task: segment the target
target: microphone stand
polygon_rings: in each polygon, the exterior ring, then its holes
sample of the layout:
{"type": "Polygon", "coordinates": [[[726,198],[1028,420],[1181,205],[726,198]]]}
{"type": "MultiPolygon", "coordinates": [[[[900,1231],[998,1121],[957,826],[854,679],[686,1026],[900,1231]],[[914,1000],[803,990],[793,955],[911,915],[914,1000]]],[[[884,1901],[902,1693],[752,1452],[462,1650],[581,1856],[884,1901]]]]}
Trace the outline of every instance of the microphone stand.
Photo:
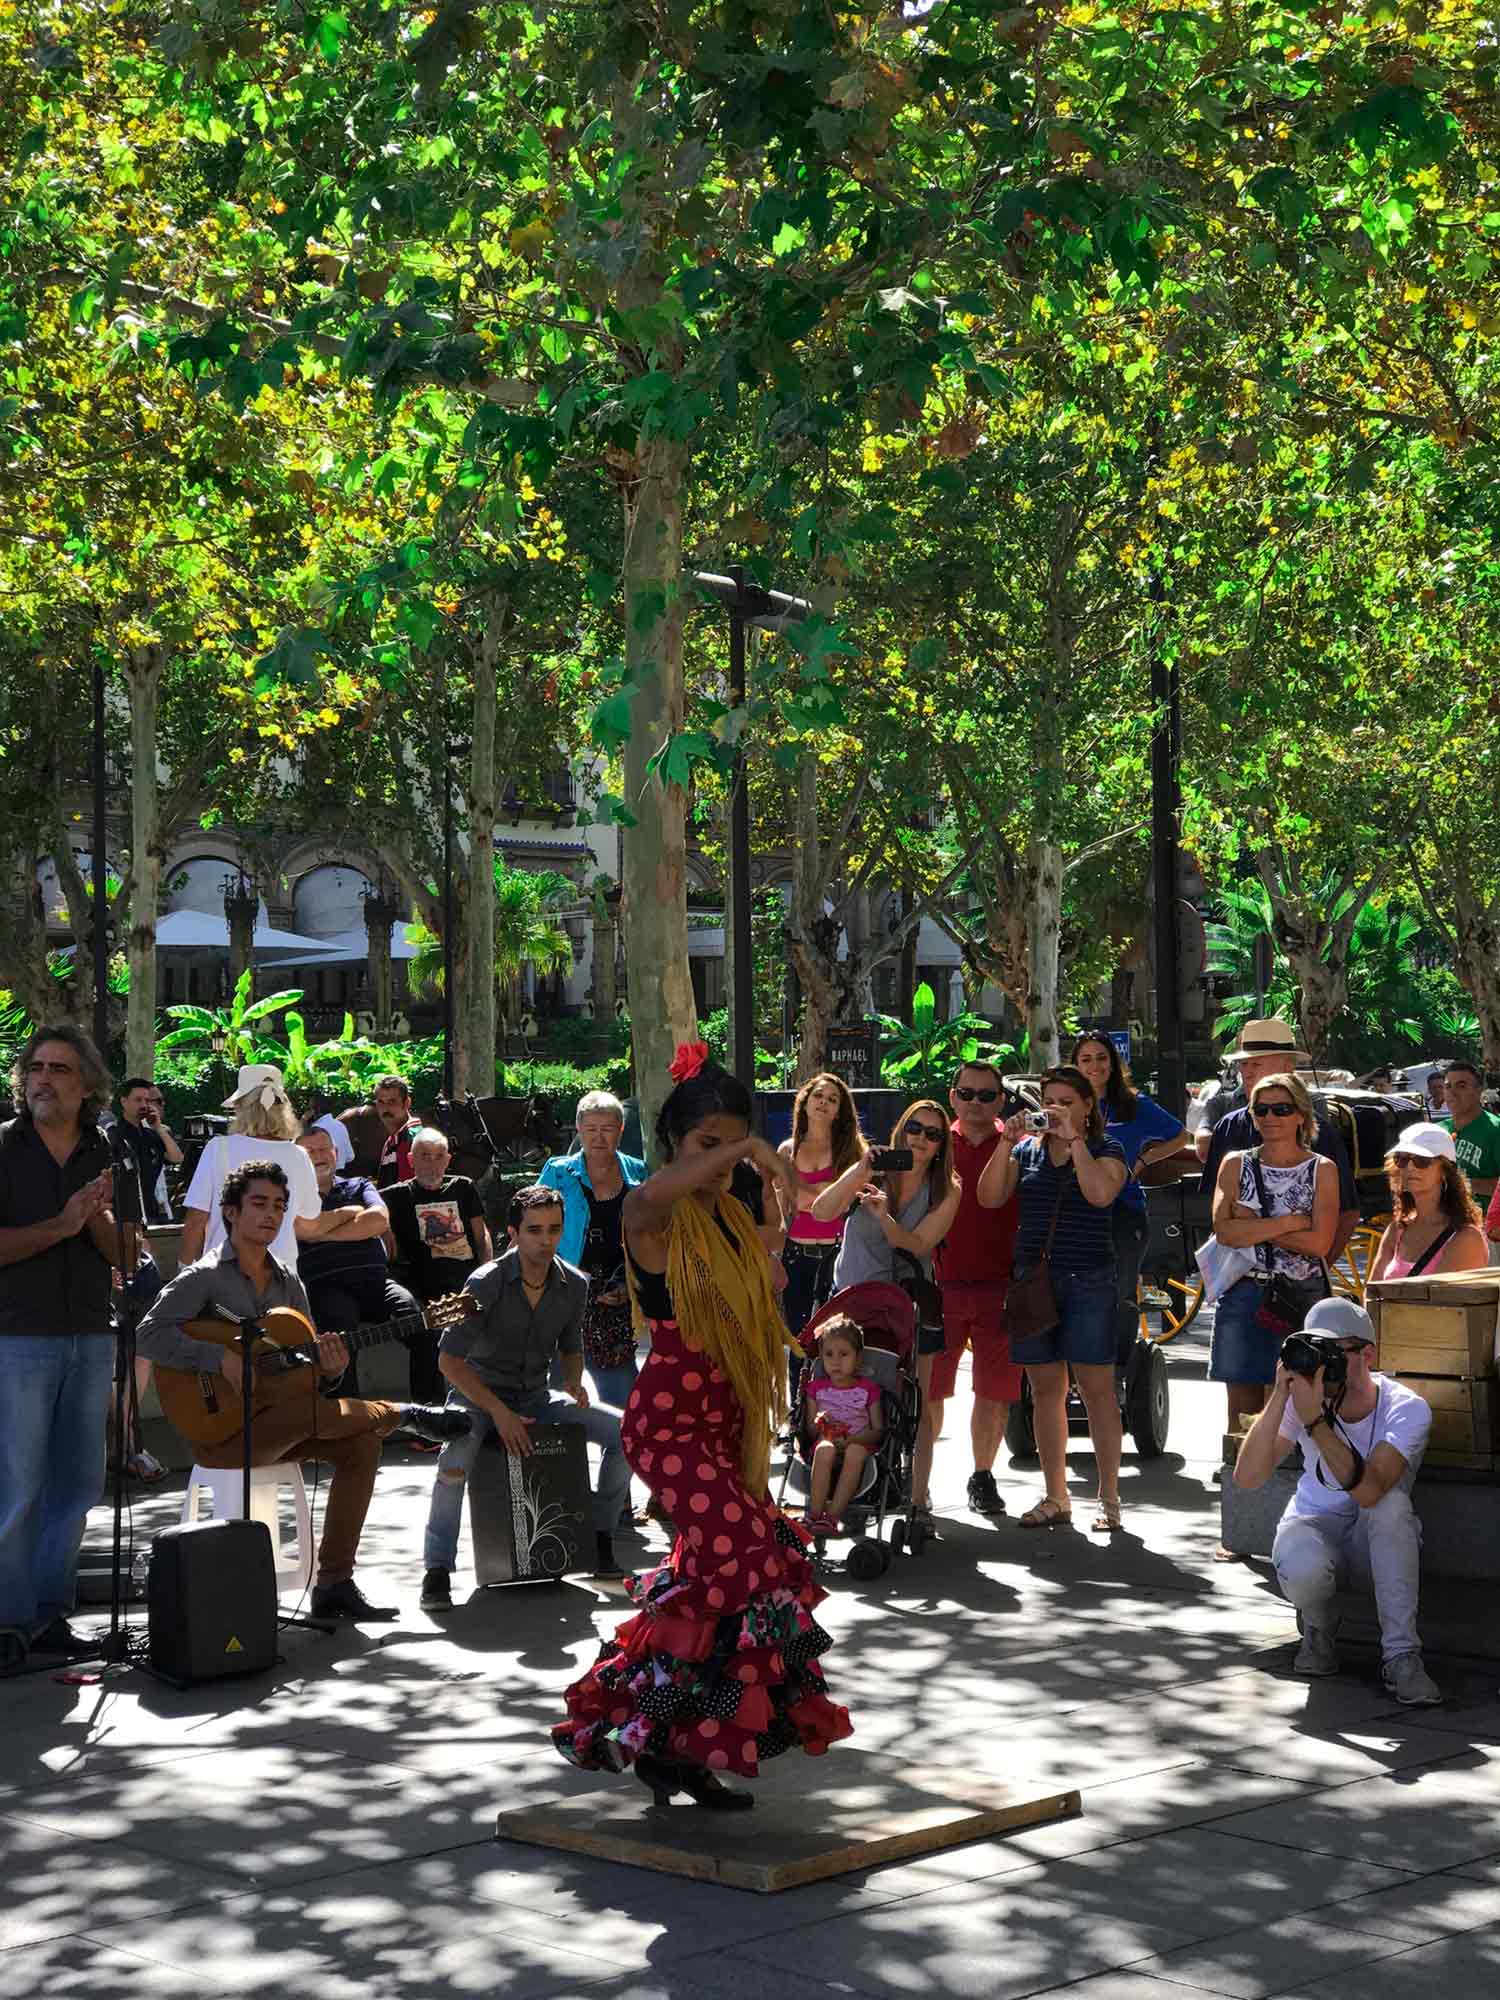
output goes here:
{"type": "Polygon", "coordinates": [[[145,1228],[137,1168],[128,1156],[128,1143],[116,1124],[109,1132],[116,1268],[120,1281],[120,1298],[113,1310],[115,1326],[113,1438],[112,1548],[109,1628],[99,1644],[97,1657],[112,1665],[128,1658],[129,1634],[124,1612],[125,1585],[121,1575],[129,1404],[134,1390],[136,1304],[130,1292],[131,1276],[127,1243],[127,1210],[129,1223],[145,1228]]]}

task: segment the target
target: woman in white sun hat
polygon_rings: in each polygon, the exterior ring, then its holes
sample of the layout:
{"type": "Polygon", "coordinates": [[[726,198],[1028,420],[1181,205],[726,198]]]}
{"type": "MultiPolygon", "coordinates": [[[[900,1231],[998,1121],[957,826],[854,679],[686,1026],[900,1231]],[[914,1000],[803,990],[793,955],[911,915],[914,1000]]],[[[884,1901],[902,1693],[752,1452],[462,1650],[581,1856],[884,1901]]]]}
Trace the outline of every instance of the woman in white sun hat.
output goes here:
{"type": "Polygon", "coordinates": [[[1424,1122],[1405,1127],[1387,1156],[1387,1173],[1392,1195],[1393,1220],[1385,1229],[1370,1270],[1370,1281],[1462,1271],[1485,1267],[1490,1259],[1479,1208],[1472,1197],[1466,1176],[1458,1165],[1453,1134],[1439,1124],[1424,1122]]]}
{"type": "Polygon", "coordinates": [[[271,1160],[287,1173],[290,1195],[283,1225],[270,1246],[271,1254],[293,1273],[297,1270],[297,1239],[318,1234],[324,1213],[314,1168],[306,1152],[296,1142],[301,1125],[286,1093],[280,1069],[267,1063],[241,1066],[236,1087],[223,1106],[232,1113],[229,1133],[210,1140],[201,1154],[185,1198],[180,1260],[184,1267],[226,1241],[218,1194],[230,1169],[252,1160],[271,1160]]]}

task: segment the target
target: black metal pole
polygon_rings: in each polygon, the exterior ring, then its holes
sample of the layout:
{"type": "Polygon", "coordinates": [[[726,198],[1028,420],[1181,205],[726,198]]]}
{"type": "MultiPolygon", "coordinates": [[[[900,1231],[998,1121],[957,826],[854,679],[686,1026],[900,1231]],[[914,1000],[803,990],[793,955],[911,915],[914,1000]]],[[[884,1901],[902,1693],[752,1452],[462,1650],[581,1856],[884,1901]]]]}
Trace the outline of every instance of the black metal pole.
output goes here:
{"type": "Polygon", "coordinates": [[[451,1103],[454,1086],[454,1002],[453,947],[454,910],[453,883],[453,814],[451,752],[445,734],[442,765],[444,795],[443,810],[443,873],[442,890],[443,926],[442,949],[444,974],[443,987],[443,1027],[444,1031],[443,1094],[451,1103]]]}
{"type": "Polygon", "coordinates": [[[109,1055],[107,891],[106,887],[107,789],[105,722],[105,673],[102,659],[97,654],[94,661],[92,769],[93,795],[92,876],[93,890],[91,924],[93,974],[95,987],[94,1041],[107,1066],[109,1055]]]}
{"type": "MultiPolygon", "coordinates": [[[[755,1081],[755,1041],[750,876],[750,823],[746,763],[742,736],[737,740],[731,790],[730,837],[730,868],[733,981],[731,1012],[734,1074],[751,1090],[755,1081]]],[[[746,699],[746,623],[738,604],[731,608],[730,706],[742,710],[746,699]]],[[[742,573],[735,571],[736,584],[742,583],[742,573]]]]}
{"type": "MultiPolygon", "coordinates": [[[[1164,655],[1159,631],[1151,662],[1151,693],[1156,722],[1151,744],[1154,943],[1157,1007],[1157,1097],[1168,1111],[1179,1118],[1185,1114],[1186,1090],[1182,1008],[1178,901],[1179,889],[1179,822],[1178,751],[1180,739],[1180,705],[1177,666],[1164,655]]],[[[1160,576],[1152,580],[1152,597],[1160,608],[1165,594],[1160,576]]]]}

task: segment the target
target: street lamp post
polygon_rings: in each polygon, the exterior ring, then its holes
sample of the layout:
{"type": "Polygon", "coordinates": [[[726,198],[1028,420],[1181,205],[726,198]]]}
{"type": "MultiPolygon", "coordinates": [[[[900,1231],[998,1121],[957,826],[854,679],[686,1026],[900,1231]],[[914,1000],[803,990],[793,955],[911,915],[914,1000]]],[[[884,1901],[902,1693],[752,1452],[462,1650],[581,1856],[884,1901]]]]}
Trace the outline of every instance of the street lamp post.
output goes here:
{"type": "MultiPolygon", "coordinates": [[[[1173,1116],[1184,1116],[1186,1100],[1179,919],[1179,768],[1181,740],[1179,675],[1175,657],[1167,658],[1158,632],[1151,659],[1151,694],[1156,723],[1151,742],[1153,910],[1157,1008],[1157,1098],[1173,1116]]],[[[1152,596],[1160,608],[1166,592],[1159,574],[1152,579],[1152,596]]]]}
{"type": "MultiPolygon", "coordinates": [[[[743,732],[736,737],[730,796],[730,854],[727,940],[731,949],[732,981],[730,1012],[730,1067],[749,1089],[755,1086],[752,928],[751,924],[749,803],[743,732]]],[[[746,632],[751,626],[776,631],[812,616],[813,606],[806,600],[748,582],[742,567],[735,565],[728,575],[694,573],[692,580],[696,587],[726,607],[730,614],[730,708],[742,710],[746,699],[746,632]]]]}
{"type": "Polygon", "coordinates": [[[454,1086],[454,1004],[453,949],[454,903],[453,864],[454,825],[453,820],[452,747],[445,738],[443,752],[443,835],[442,910],[443,1005],[444,1056],[443,1061],[443,1096],[451,1102],[454,1086]]]}
{"type": "Polygon", "coordinates": [[[107,918],[107,778],[105,724],[106,681],[103,660],[96,652],[93,671],[92,761],[93,817],[91,873],[92,877],[92,911],[91,934],[94,988],[94,1040],[102,1059],[108,1064],[109,1032],[108,986],[109,944],[107,918]]]}

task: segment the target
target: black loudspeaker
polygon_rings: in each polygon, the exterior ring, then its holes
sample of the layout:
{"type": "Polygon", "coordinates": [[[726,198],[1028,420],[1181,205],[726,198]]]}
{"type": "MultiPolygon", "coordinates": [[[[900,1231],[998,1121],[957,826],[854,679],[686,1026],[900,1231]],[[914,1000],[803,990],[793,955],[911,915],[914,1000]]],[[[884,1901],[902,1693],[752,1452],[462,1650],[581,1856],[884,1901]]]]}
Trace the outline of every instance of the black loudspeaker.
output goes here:
{"type": "Polygon", "coordinates": [[[581,1427],[565,1425],[538,1425],[530,1431],[531,1451],[526,1457],[509,1453],[492,1432],[476,1455],[468,1490],[476,1579],[480,1585],[551,1580],[590,1567],[594,1558],[587,1444],[581,1427]]]}
{"type": "Polygon", "coordinates": [[[275,1662],[278,1606],[273,1549],[268,1526],[259,1520],[227,1519],[190,1523],[165,1530],[153,1541],[147,1586],[150,1667],[181,1687],[208,1680],[265,1671],[275,1662]]]}

